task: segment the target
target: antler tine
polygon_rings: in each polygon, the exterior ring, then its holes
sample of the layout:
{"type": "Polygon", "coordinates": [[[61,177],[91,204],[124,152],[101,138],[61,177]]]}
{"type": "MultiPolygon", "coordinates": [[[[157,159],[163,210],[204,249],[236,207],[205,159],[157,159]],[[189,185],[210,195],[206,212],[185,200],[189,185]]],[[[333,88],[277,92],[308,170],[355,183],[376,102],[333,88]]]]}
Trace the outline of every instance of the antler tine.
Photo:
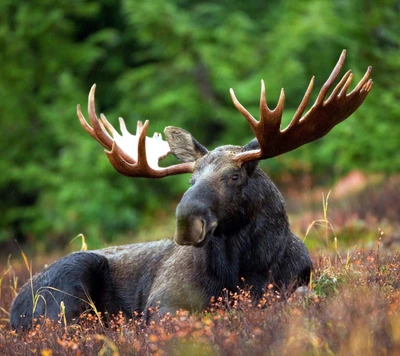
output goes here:
{"type": "Polygon", "coordinates": [[[100,114],[100,118],[99,123],[101,127],[102,127],[104,131],[108,130],[108,132],[110,132],[113,138],[117,135],[119,135],[119,133],[117,131],[111,124],[107,119],[104,114],[100,114]]]}
{"type": "MultiPolygon", "coordinates": [[[[309,110],[303,115],[305,109],[310,98],[314,83],[314,77],[312,77],[305,94],[293,118],[287,128],[281,131],[279,127],[282,114],[284,97],[282,92],[276,109],[272,111],[266,106],[265,88],[262,82],[260,107],[261,119],[258,125],[251,124],[260,148],[256,150],[243,152],[236,155],[235,159],[242,164],[254,160],[270,158],[292,150],[304,144],[320,138],[326,134],[336,125],[347,118],[362,104],[372,87],[373,81],[369,79],[372,68],[368,67],[366,73],[351,93],[347,94],[353,78],[351,70],[347,71],[336,86],[327,100],[324,99],[337,78],[343,66],[347,52],[343,50],[337,63],[321,89],[315,102],[309,110]]],[[[251,116],[237,101],[233,95],[233,100],[235,105],[248,121],[251,116]]]]}
{"type": "MultiPolygon", "coordinates": [[[[329,97],[326,101],[325,103],[328,103],[334,99],[338,94],[340,90],[340,92],[339,97],[342,93],[342,87],[348,82],[348,78],[351,77],[349,85],[350,85],[352,78],[352,73],[350,69],[349,71],[347,71],[340,81],[336,86],[329,97]]],[[[347,89],[346,90],[347,92],[347,89]]]]}
{"type": "Polygon", "coordinates": [[[96,84],[94,84],[91,89],[89,93],[88,104],[88,111],[90,122],[91,122],[93,131],[97,138],[97,141],[101,143],[105,148],[110,149],[113,144],[113,140],[108,134],[102,127],[99,122],[99,120],[96,114],[95,105],[95,96],[96,84]]]}
{"type": "Polygon", "coordinates": [[[142,121],[139,120],[137,123],[136,135],[139,135],[142,129],[143,125],[142,121]]]}
{"type": "Polygon", "coordinates": [[[363,88],[366,83],[370,83],[372,87],[372,80],[370,79],[369,78],[372,71],[372,67],[370,66],[369,65],[366,72],[361,80],[349,95],[353,95],[358,92],[363,88]]]}
{"type": "Polygon", "coordinates": [[[102,144],[102,143],[97,137],[92,128],[87,122],[81,111],[80,104],[78,104],[77,107],[77,115],[82,126],[85,130],[88,133],[96,140],[100,143],[102,144]]]}
{"type": "Polygon", "coordinates": [[[111,146],[107,143],[109,142],[105,142],[100,138],[99,138],[96,132],[87,122],[81,111],[80,105],[78,103],[77,108],[77,115],[82,126],[85,130],[87,132],[104,147],[109,150],[111,146]]]}
{"type": "Polygon", "coordinates": [[[239,111],[246,119],[252,128],[256,126],[258,123],[258,122],[244,107],[237,99],[234,92],[232,88],[230,88],[230,94],[233,102],[235,106],[239,111]]]}
{"type": "Polygon", "coordinates": [[[285,92],[283,88],[282,87],[280,94],[277,105],[276,105],[275,109],[270,112],[273,114],[273,118],[275,121],[277,128],[277,130],[279,130],[281,123],[284,108],[285,96],[285,92]]]}
{"type": "Polygon", "coordinates": [[[122,133],[123,134],[128,132],[124,119],[121,117],[117,118],[119,119],[120,129],[122,133]]]}
{"type": "Polygon", "coordinates": [[[346,50],[343,50],[340,56],[338,61],[330,75],[327,80],[324,84],[321,89],[314,105],[320,105],[324,100],[327,93],[331,87],[338,76],[342,68],[346,58],[346,50]]]}
{"type": "Polygon", "coordinates": [[[306,108],[312,92],[314,84],[315,79],[314,75],[311,79],[305,94],[298,108],[295,113],[295,114],[293,118],[287,127],[284,131],[289,129],[297,124],[300,120],[306,108]]]}
{"type": "Polygon", "coordinates": [[[138,160],[137,164],[139,165],[146,164],[147,166],[146,144],[146,136],[149,124],[149,120],[146,120],[140,131],[138,141],[138,160]]]}
{"type": "Polygon", "coordinates": [[[338,97],[342,96],[347,94],[347,91],[351,84],[353,77],[353,73],[350,73],[341,90],[339,94],[338,93],[338,97]]]}

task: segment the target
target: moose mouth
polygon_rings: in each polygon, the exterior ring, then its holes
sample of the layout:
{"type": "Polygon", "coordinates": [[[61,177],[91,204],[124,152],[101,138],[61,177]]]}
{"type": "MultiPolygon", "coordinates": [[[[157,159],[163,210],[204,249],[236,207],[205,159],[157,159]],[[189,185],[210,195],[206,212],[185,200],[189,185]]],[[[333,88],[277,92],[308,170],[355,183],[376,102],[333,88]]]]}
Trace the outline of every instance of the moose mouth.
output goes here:
{"type": "Polygon", "coordinates": [[[217,225],[217,221],[213,221],[209,223],[203,218],[197,217],[189,220],[192,221],[184,220],[178,220],[177,225],[174,236],[174,241],[179,245],[191,245],[197,247],[201,247],[204,245],[207,236],[212,235],[217,225]]]}

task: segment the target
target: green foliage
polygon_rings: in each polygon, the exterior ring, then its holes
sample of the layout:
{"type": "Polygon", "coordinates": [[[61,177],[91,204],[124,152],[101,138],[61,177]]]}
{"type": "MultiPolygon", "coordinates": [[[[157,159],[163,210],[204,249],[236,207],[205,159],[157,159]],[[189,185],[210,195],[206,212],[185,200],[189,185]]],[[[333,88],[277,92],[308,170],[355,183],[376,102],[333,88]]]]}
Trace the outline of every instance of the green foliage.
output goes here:
{"type": "Polygon", "coordinates": [[[324,273],[322,273],[319,277],[314,283],[313,286],[313,290],[315,294],[321,297],[327,297],[332,295],[336,295],[338,292],[338,285],[342,282],[340,278],[339,281],[337,276],[332,276],[328,274],[324,273]]]}
{"type": "Polygon", "coordinates": [[[356,80],[360,79],[369,64],[373,66],[374,89],[364,105],[349,119],[333,130],[328,137],[264,164],[270,174],[309,171],[331,179],[354,168],[391,173],[400,171],[400,158],[395,153],[398,148],[400,96],[399,11],[396,1],[347,1],[313,0],[294,3],[287,0],[270,2],[212,1],[163,0],[145,1],[119,0],[38,1],[34,3],[4,0],[0,5],[0,43],[1,49],[0,94],[2,98],[0,109],[0,151],[0,241],[15,239],[64,243],[82,231],[94,246],[137,228],[143,218],[166,206],[184,191],[188,177],[173,177],[158,181],[137,179],[130,181],[114,172],[97,144],[82,131],[76,118],[75,104],[84,104],[91,84],[97,83],[97,108],[115,124],[117,116],[123,116],[131,129],[137,120],[151,119],[150,131],[162,131],[167,124],[184,127],[209,148],[222,144],[244,144],[252,139],[252,132],[231,103],[228,89],[233,86],[240,101],[257,117],[260,78],[265,78],[270,107],[276,103],[280,88],[284,85],[286,93],[285,124],[290,120],[312,75],[316,75],[316,88],[323,84],[343,48],[348,48],[347,68],[352,68],[356,80]]]}

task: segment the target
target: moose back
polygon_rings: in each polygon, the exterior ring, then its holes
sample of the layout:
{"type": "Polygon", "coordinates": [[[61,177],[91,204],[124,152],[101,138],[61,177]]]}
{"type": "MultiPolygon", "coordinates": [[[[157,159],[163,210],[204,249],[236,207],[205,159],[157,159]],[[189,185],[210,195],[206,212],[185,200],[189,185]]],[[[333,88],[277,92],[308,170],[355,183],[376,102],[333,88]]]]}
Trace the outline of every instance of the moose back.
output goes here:
{"type": "Polygon", "coordinates": [[[219,296],[224,288],[233,291],[244,284],[250,285],[254,300],[261,298],[265,285],[272,283],[278,288],[291,288],[308,283],[312,265],[307,249],[301,240],[291,232],[282,196],[272,182],[257,165],[258,161],[279,155],[322,137],[336,125],[351,115],[362,103],[371,89],[370,67],[352,92],[347,93],[353,74],[348,70],[326,100],[328,94],[343,65],[347,52],[343,51],[336,65],[311,108],[303,115],[312,92],[313,78],[292,120],[286,129],[280,130],[284,101],[283,89],[276,108],[271,111],[266,104],[264,82],[262,82],[260,105],[260,121],[256,120],[237,100],[231,88],[231,96],[234,104],[248,122],[255,135],[255,139],[243,147],[228,145],[209,151],[186,131],[175,127],[165,128],[166,142],[156,133],[153,138],[146,137],[149,122],[138,122],[136,135],[131,135],[126,129],[124,121],[120,118],[121,136],[102,115],[98,118],[95,111],[95,84],[89,94],[88,110],[91,127],[85,120],[78,105],[77,114],[84,129],[106,149],[105,153],[113,167],[120,173],[132,177],[160,178],[170,175],[191,173],[190,185],[176,209],[176,230],[172,239],[113,247],[87,252],[75,252],[61,258],[36,275],[24,285],[12,303],[11,312],[11,327],[18,329],[31,327],[33,320],[41,315],[57,320],[62,300],[64,302],[66,319],[70,320],[90,308],[91,302],[101,311],[106,311],[110,314],[121,312],[129,316],[137,313],[147,318],[149,308],[159,305],[161,314],[182,309],[201,311],[207,308],[211,298],[219,296]],[[163,168],[158,166],[158,162],[171,152],[181,163],[163,168]]]}

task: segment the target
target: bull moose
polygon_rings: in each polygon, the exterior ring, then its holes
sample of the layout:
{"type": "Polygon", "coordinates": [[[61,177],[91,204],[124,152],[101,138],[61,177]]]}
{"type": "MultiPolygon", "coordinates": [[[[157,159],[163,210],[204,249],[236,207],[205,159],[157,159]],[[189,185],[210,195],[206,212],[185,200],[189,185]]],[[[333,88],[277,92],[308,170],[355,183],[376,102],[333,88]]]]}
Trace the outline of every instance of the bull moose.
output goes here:
{"type": "Polygon", "coordinates": [[[91,300],[97,309],[111,314],[121,312],[130,316],[137,313],[148,318],[148,310],[157,304],[161,314],[178,310],[202,311],[207,308],[212,297],[217,297],[225,289],[233,291],[245,284],[250,286],[255,301],[262,296],[264,287],[271,283],[282,289],[309,283],[312,263],[304,243],[291,232],[282,196],[276,187],[257,165],[258,161],[279,155],[326,135],[333,127],[347,118],[362,104],[372,87],[371,66],[352,92],[347,93],[353,77],[352,71],[347,71],[326,100],[327,94],[341,71],[347,51],[343,51],[337,63],[311,108],[303,115],[312,92],[314,81],[313,77],[295,114],[287,128],[280,130],[285,98],[283,88],[277,105],[273,111],[267,107],[264,82],[261,86],[260,117],[258,122],[239,102],[231,88],[230,93],[235,106],[248,122],[256,137],[245,146],[225,145],[209,151],[186,131],[175,127],[165,127],[166,142],[156,133],[153,138],[146,137],[149,122],[138,122],[136,135],[131,135],[126,129],[124,121],[120,118],[121,136],[102,114],[98,119],[95,110],[95,85],[89,90],[88,111],[91,127],[86,121],[78,104],[77,114],[84,129],[105,148],[105,152],[112,166],[121,174],[132,177],[160,178],[175,174],[191,173],[190,187],[183,196],[176,210],[176,228],[173,239],[111,247],[98,250],[72,253],[51,264],[24,285],[12,303],[11,312],[11,327],[18,329],[31,327],[33,318],[43,315],[56,320],[63,300],[68,321],[88,309],[87,300],[91,300]],[[171,152],[180,163],[166,167],[159,167],[158,163],[171,152]]]}

